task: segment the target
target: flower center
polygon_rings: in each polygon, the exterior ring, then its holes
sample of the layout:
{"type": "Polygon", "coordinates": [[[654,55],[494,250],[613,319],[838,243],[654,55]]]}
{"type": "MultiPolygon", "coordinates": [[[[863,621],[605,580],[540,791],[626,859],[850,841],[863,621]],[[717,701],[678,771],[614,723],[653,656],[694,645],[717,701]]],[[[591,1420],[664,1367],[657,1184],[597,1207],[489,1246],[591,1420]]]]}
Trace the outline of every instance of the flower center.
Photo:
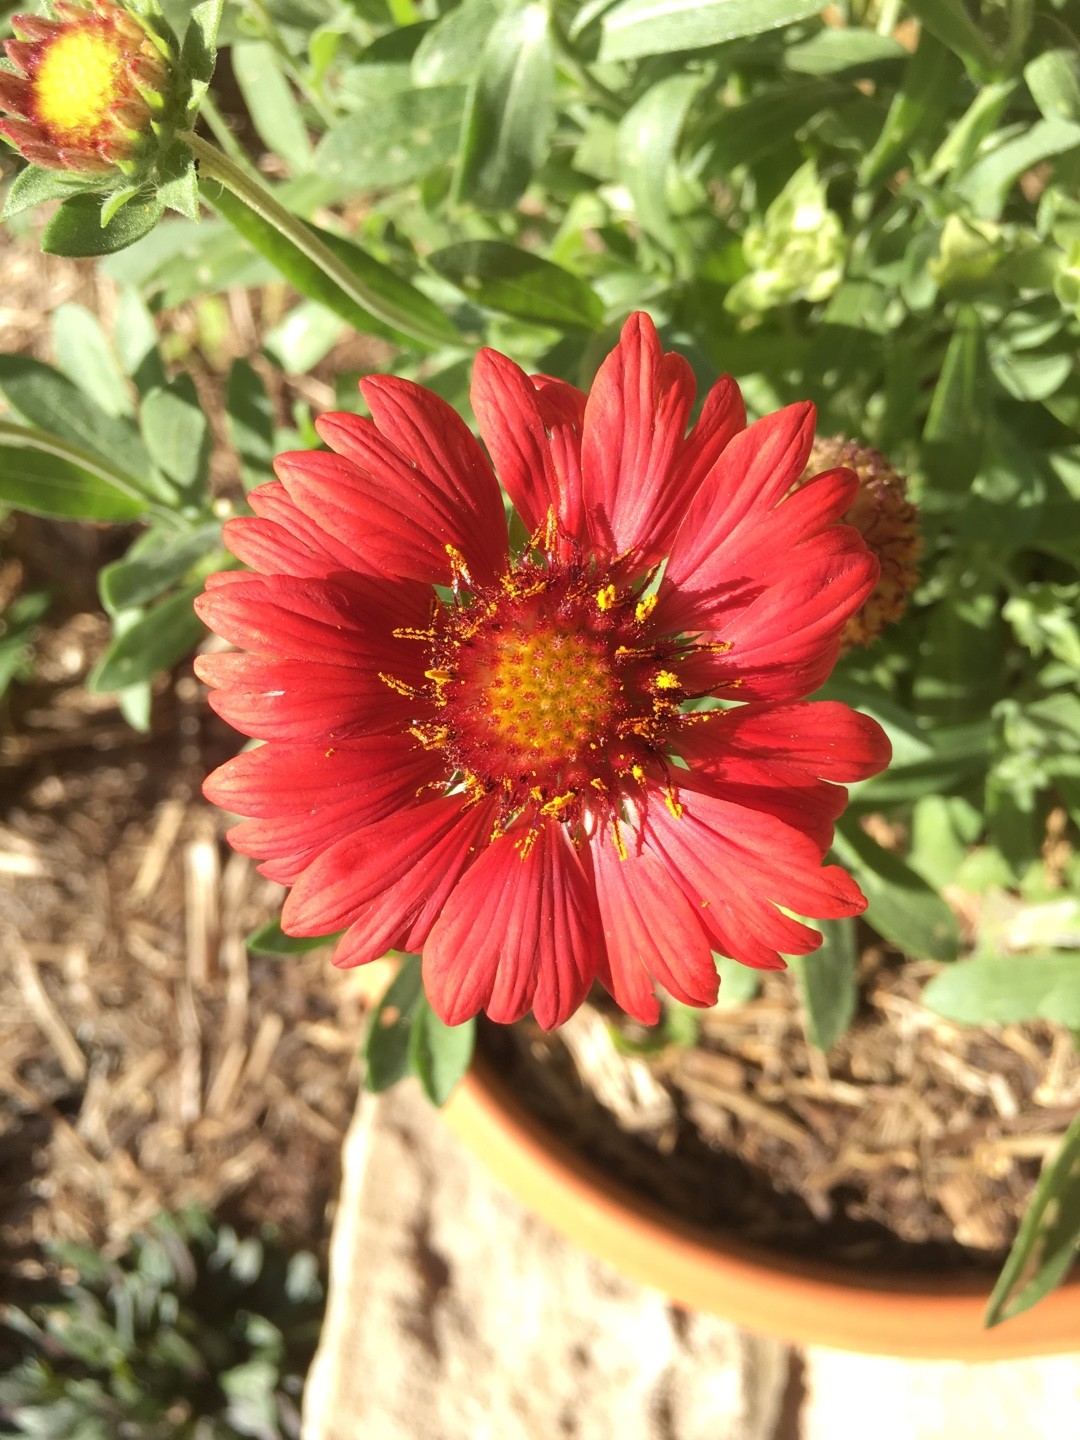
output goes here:
{"type": "Polygon", "coordinates": [[[413,727],[422,744],[445,752],[449,778],[456,777],[475,793],[504,792],[504,819],[526,808],[569,821],[580,820],[586,810],[610,810],[624,789],[637,787],[648,772],[666,774],[664,751],[681,720],[681,703],[686,697],[674,668],[688,648],[680,638],[653,634],[650,619],[654,603],[632,588],[620,590],[578,564],[523,562],[489,590],[479,589],[438,610],[431,630],[415,636],[431,643],[430,693],[437,718],[413,727]]]}
{"type": "Polygon", "coordinates": [[[43,49],[35,77],[35,94],[38,120],[51,130],[56,143],[73,142],[91,135],[107,118],[111,106],[118,98],[118,79],[126,57],[123,47],[116,35],[85,27],[62,32],[43,49]]]}

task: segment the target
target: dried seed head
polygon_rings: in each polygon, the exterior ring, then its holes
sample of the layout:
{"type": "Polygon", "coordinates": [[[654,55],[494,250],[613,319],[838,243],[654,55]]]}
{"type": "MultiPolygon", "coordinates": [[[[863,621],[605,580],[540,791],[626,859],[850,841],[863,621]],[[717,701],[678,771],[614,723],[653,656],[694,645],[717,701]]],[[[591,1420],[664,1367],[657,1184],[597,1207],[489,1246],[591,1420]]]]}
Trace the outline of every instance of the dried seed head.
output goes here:
{"type": "Polygon", "coordinates": [[[845,648],[868,645],[890,624],[899,619],[918,580],[918,562],[921,551],[918,510],[906,497],[906,481],[878,451],[840,436],[819,439],[814,443],[803,478],[841,466],[853,471],[860,481],[858,493],[844,520],[858,529],[881,566],[879,582],[863,606],[848,622],[842,637],[845,648]]]}

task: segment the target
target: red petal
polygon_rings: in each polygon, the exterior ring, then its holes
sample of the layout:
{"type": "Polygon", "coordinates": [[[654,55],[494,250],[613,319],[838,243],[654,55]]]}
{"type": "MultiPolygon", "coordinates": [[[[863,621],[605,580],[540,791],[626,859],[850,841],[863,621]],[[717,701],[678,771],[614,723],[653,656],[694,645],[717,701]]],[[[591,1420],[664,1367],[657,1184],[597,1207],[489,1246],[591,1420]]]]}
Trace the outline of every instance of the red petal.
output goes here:
{"type": "Polygon", "coordinates": [[[529,377],[508,358],[491,349],[480,350],[474,367],[471,400],[486,444],[498,474],[527,529],[533,533],[545,527],[549,510],[554,509],[562,533],[584,546],[588,538],[584,525],[581,488],[581,433],[586,397],[572,386],[544,377],[529,377]]]}
{"type": "Polygon", "coordinates": [[[523,825],[506,833],[488,847],[451,895],[423,950],[424,987],[434,1009],[447,1024],[457,1024],[483,1009],[500,1024],[519,1019],[532,1007],[539,1025],[548,1029],[563,1023],[581,1004],[598,969],[603,945],[592,883],[560,824],[552,820],[542,824],[531,847],[522,854],[523,825]]]}
{"type": "Polygon", "coordinates": [[[683,785],[678,793],[683,809],[678,820],[657,802],[650,805],[644,824],[645,842],[660,853],[674,879],[700,913],[700,918],[721,953],[759,968],[783,968],[782,954],[808,953],[820,944],[820,934],[779,912],[780,905],[811,917],[836,918],[862,913],[867,903],[853,880],[839,866],[820,866],[821,850],[814,841],[772,815],[733,804],[718,797],[697,792],[683,785]]]}
{"type": "Polygon", "coordinates": [[[231,813],[256,817],[233,827],[227,835],[234,848],[255,858],[276,860],[275,878],[289,884],[312,859],[344,836],[416,801],[419,790],[440,775],[442,767],[408,735],[372,736],[359,746],[266,745],[236,757],[210,775],[202,787],[207,798],[231,813]]]}
{"type": "Polygon", "coordinates": [[[673,505],[682,505],[684,497],[672,470],[683,449],[695,390],[692,368],[681,355],[663,353],[652,320],[638,312],[627,320],[618,344],[603,363],[593,383],[586,407],[582,445],[582,465],[593,549],[609,559],[632,552],[640,564],[648,564],[662,553],[667,514],[673,505]]]}
{"type": "Polygon", "coordinates": [[[365,673],[356,667],[322,665],[301,660],[271,659],[227,652],[197,657],[194,670],[207,684],[219,687],[209,696],[211,707],[238,731],[262,740],[325,745],[376,732],[405,732],[409,726],[427,717],[427,708],[394,692],[374,672],[365,673]]]}
{"type": "Polygon", "coordinates": [[[811,779],[852,782],[874,776],[887,766],[891,757],[891,743],[880,725],[870,717],[836,701],[804,701],[785,704],[754,704],[712,713],[687,728],[678,741],[678,749],[696,771],[701,767],[720,780],[726,777],[729,760],[756,762],[769,783],[779,785],[802,784],[811,779]]]}
{"type": "Polygon", "coordinates": [[[634,843],[634,837],[625,833],[627,856],[621,860],[608,836],[594,842],[592,849],[594,875],[609,964],[601,978],[621,1008],[644,1023],[651,1024],[659,1020],[660,1008],[653,993],[651,976],[679,1001],[700,1007],[715,1004],[719,980],[709,943],[691,904],[673,884],[668,868],[655,853],[634,843]]]}
{"type": "MultiPolygon", "coordinates": [[[[451,516],[441,510],[420,477],[380,439],[365,467],[342,455],[319,451],[286,453],[275,458],[275,468],[296,506],[328,529],[332,529],[357,556],[357,568],[429,583],[450,583],[452,574],[446,543],[460,545],[461,538],[451,516]]],[[[374,426],[354,416],[326,415],[316,423],[320,434],[339,451],[345,449],[345,427],[366,425],[378,437],[374,426]]]]}
{"type": "Polygon", "coordinates": [[[450,505],[456,524],[457,540],[451,539],[465,559],[475,581],[496,580],[507,567],[507,536],[503,503],[493,471],[476,438],[453,408],[439,396],[407,380],[389,376],[371,376],[360,382],[360,389],[380,432],[450,505]]]}
{"type": "Polygon", "coordinates": [[[339,841],[313,861],[298,880],[283,907],[282,926],[287,933],[299,935],[328,933],[355,926],[352,936],[344,937],[334,962],[341,964],[363,963],[384,953],[392,941],[425,917],[430,925],[465,867],[471,863],[491,825],[494,811],[493,802],[464,807],[460,794],[410,805],[339,841]]]}

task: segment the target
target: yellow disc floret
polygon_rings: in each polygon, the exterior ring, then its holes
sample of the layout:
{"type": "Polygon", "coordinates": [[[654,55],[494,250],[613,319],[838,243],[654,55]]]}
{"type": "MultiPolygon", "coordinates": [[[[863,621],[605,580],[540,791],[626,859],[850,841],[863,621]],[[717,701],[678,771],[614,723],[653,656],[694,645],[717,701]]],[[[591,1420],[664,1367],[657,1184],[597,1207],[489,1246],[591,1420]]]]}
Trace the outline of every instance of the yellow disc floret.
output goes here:
{"type": "Polygon", "coordinates": [[[87,27],[60,34],[44,51],[35,79],[38,115],[59,141],[75,144],[95,133],[106,119],[112,106],[123,94],[118,85],[124,65],[125,54],[117,36],[112,33],[87,27]]]}

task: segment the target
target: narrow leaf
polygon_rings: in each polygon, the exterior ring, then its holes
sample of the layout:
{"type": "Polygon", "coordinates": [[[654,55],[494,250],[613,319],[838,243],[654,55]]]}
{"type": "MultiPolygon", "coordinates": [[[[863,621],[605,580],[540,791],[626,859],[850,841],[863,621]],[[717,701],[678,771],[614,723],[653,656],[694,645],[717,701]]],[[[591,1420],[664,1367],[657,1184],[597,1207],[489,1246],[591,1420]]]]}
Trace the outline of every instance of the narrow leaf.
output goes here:
{"type": "Polygon", "coordinates": [[[623,0],[604,13],[599,55],[601,61],[623,60],[719,44],[738,38],[759,34],[818,14],[821,8],[817,0],[623,0]]]}
{"type": "Polygon", "coordinates": [[[65,173],[31,164],[26,166],[13,180],[8,190],[0,220],[6,221],[34,205],[56,199],[65,200],[74,195],[96,191],[100,188],[100,183],[92,180],[81,180],[65,173]]]}
{"type": "Polygon", "coordinates": [[[274,456],[274,423],[273,406],[261,377],[246,360],[236,359],[230,368],[226,390],[226,416],[230,439],[240,458],[242,478],[246,490],[272,478],[272,464],[274,456]]]}
{"type": "Polygon", "coordinates": [[[1073,1029],[1080,1029],[1080,953],[1072,951],[1048,951],[1037,953],[980,956],[953,965],[934,978],[923,990],[922,1001],[929,1009],[949,1020],[965,1025],[1012,1024],[1038,1019],[1053,1021],[1073,1029]]]}
{"type": "Polygon", "coordinates": [[[117,522],[138,519],[147,509],[147,500],[133,492],[125,478],[112,474],[104,464],[53,437],[5,422],[0,422],[0,501],[35,514],[61,518],[117,522]]]}
{"type": "Polygon", "coordinates": [[[604,316],[602,300],[584,280],[540,257],[498,241],[467,241],[436,252],[428,258],[431,268],[464,291],[471,298],[486,307],[539,323],[579,329],[600,329],[604,316]]]}
{"type": "Polygon", "coordinates": [[[276,955],[303,953],[320,947],[332,945],[338,937],[338,934],[310,937],[295,937],[287,935],[281,930],[279,919],[274,919],[259,927],[248,935],[245,943],[250,952],[259,954],[276,955]]]}
{"type": "Polygon", "coordinates": [[[1044,1170],[1035,1189],[1016,1238],[990,1299],[984,1323],[990,1328],[1021,1313],[1036,1303],[1065,1279],[1074,1261],[1080,1236],[1080,1119],[1079,1115],[1068,1128],[1056,1156],[1044,1170]]]}
{"type": "Polygon", "coordinates": [[[99,592],[106,609],[115,612],[143,605],[155,599],[172,586],[182,581],[193,567],[221,547],[221,521],[212,521],[193,530],[175,530],[162,526],[146,531],[130,548],[125,557],[104,567],[98,577],[99,592]]]}
{"type": "Polygon", "coordinates": [[[375,101],[328,132],[319,145],[315,159],[319,172],[357,190],[403,185],[450,161],[457,149],[466,91],[462,85],[441,85],[425,89],[409,90],[375,101]]]}
{"type": "Polygon", "coordinates": [[[153,462],[189,496],[205,483],[210,447],[209,428],[190,377],[184,375],[147,395],[140,410],[140,428],[153,462]]]}
{"type": "Polygon", "coordinates": [[[554,53],[545,6],[536,2],[504,14],[493,26],[483,48],[471,86],[462,129],[456,196],[492,210],[513,206],[527,188],[533,173],[546,158],[554,117],[554,53]]]}
{"type": "Polygon", "coordinates": [[[111,416],[131,416],[134,409],[130,389],[120,371],[114,351],[97,318],[84,306],[66,302],[55,309],[50,318],[54,353],[58,368],[102,410],[111,416]]]}
{"type": "Polygon", "coordinates": [[[205,628],[193,611],[193,602],[204,586],[200,582],[186,587],[149,611],[114,639],[88,678],[87,687],[92,693],[111,693],[151,678],[160,671],[170,667],[189,653],[205,633],[205,628]]]}
{"type": "Polygon", "coordinates": [[[364,1046],[364,1056],[366,1063],[365,1084],[369,1090],[381,1093],[409,1073],[411,1061],[411,1035],[413,1023],[422,1005],[426,1006],[422,983],[420,956],[410,955],[403,958],[400,969],[371,1017],[364,1046]]]}
{"type": "Polygon", "coordinates": [[[816,1048],[826,1052],[845,1033],[854,1015],[857,1001],[856,972],[858,954],[854,921],[850,919],[818,920],[813,923],[822,932],[823,942],[817,951],[803,956],[789,957],[789,965],[797,979],[805,1013],[808,1038],[816,1048]]]}
{"type": "Polygon", "coordinates": [[[422,996],[411,1032],[409,1057],[411,1071],[417,1075],[428,1098],[437,1106],[443,1106],[469,1067],[475,1046],[476,1020],[468,1020],[454,1027],[445,1025],[422,996]]]}
{"type": "Polygon", "coordinates": [[[943,960],[955,959],[959,946],[959,931],[955,916],[944,900],[902,860],[873,841],[850,816],[838,825],[834,838],[834,849],[838,860],[856,879],[868,902],[865,918],[881,936],[896,945],[910,957],[943,960]]]}
{"type": "Polygon", "coordinates": [[[313,153],[307,130],[291,88],[284,75],[273,47],[265,41],[236,41],[229,52],[236,79],[256,130],[269,151],[280,155],[294,174],[311,168],[313,153]]]}
{"type": "Polygon", "coordinates": [[[691,105],[700,87],[700,77],[693,74],[674,74],[666,77],[650,88],[625,114],[618,128],[616,147],[618,176],[634,198],[638,220],[645,229],[668,245],[674,245],[677,234],[666,201],[666,189],[669,171],[675,156],[681,132],[691,105]]]}

